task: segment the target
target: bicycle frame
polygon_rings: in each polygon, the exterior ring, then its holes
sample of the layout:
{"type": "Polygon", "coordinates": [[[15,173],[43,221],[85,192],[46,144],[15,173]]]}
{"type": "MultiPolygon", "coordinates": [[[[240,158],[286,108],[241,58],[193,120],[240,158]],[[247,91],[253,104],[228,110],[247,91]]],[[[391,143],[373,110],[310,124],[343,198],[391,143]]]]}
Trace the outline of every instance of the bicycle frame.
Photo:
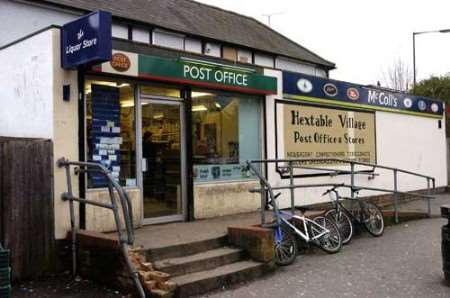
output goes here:
{"type": "MultiPolygon", "coordinates": [[[[309,219],[304,216],[293,215],[289,213],[279,210],[278,214],[280,221],[285,224],[295,232],[301,238],[308,243],[320,238],[326,234],[331,232],[326,228],[309,219]],[[288,221],[293,218],[302,221],[305,233],[304,233],[291,223],[288,221]],[[314,236],[309,234],[308,225],[312,228],[313,227],[317,228],[321,232],[314,236]]],[[[276,230],[275,237],[276,243],[280,243],[283,240],[281,230],[281,225],[279,225],[274,229],[276,230]]]]}
{"type": "MultiPolygon", "coordinates": [[[[334,192],[336,196],[334,204],[335,204],[334,208],[336,211],[337,216],[339,216],[339,212],[342,208],[346,214],[350,216],[351,220],[356,223],[360,224],[364,223],[362,221],[361,214],[359,214],[359,218],[352,213],[354,212],[352,212],[343,205],[341,201],[343,200],[356,201],[358,202],[360,210],[365,213],[364,203],[365,202],[357,197],[353,198],[346,198],[339,196],[338,192],[334,190],[334,191],[331,192],[334,192]]],[[[330,191],[330,195],[331,197],[331,193],[330,191]]]]}
{"type": "MultiPolygon", "coordinates": [[[[283,222],[289,227],[298,235],[307,242],[310,242],[319,238],[331,232],[329,230],[321,226],[315,222],[303,216],[298,216],[293,214],[294,208],[292,205],[292,212],[290,213],[279,210],[278,204],[272,188],[269,183],[253,165],[250,161],[247,161],[247,167],[252,170],[255,174],[260,180],[262,186],[268,186],[267,191],[271,200],[271,204],[273,208],[273,213],[275,218],[276,224],[275,226],[270,226],[275,228],[275,241],[278,245],[283,239],[281,231],[281,223],[283,222]],[[292,224],[288,220],[292,218],[295,218],[302,221],[305,232],[304,233],[298,229],[292,224]],[[308,223],[312,227],[316,227],[321,231],[317,236],[310,237],[308,230],[308,223]]],[[[264,221],[263,221],[261,226],[265,226],[264,221]]],[[[261,190],[262,194],[265,190],[261,190]]],[[[264,208],[262,203],[261,208],[264,208]]],[[[267,201],[266,200],[264,203],[265,205],[267,201]]]]}

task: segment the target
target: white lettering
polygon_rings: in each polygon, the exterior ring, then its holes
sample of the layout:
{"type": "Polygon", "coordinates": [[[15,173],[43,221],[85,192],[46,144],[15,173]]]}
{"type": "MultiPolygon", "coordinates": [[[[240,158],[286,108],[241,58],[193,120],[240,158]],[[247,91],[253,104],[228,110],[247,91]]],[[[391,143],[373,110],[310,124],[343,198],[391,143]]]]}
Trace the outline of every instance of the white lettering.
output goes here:
{"type": "Polygon", "coordinates": [[[184,65],[183,70],[183,76],[186,77],[187,77],[187,73],[188,74],[190,69],[189,65],[184,65]]]}
{"type": "Polygon", "coordinates": [[[379,92],[375,90],[368,90],[368,103],[377,104],[382,106],[397,107],[398,105],[398,99],[392,94],[391,93],[379,92]]]}
{"type": "Polygon", "coordinates": [[[183,75],[184,77],[193,79],[198,80],[209,80],[210,76],[211,69],[210,69],[203,67],[192,66],[188,65],[184,65],[183,68],[183,75]]]}
{"type": "Polygon", "coordinates": [[[214,75],[216,81],[222,83],[222,82],[224,78],[223,73],[220,71],[216,71],[214,75]]]}
{"type": "Polygon", "coordinates": [[[211,73],[213,69],[205,67],[201,67],[189,65],[183,65],[183,77],[198,80],[207,80],[214,79],[218,83],[234,85],[247,86],[248,84],[248,75],[244,74],[237,73],[229,71],[218,70],[214,71],[213,77],[211,78],[211,73]]]}
{"type": "Polygon", "coordinates": [[[66,54],[72,54],[80,50],[82,44],[80,43],[75,45],[70,45],[66,47],[66,54]]]}
{"type": "Polygon", "coordinates": [[[74,45],[70,45],[66,46],[65,53],[68,54],[73,54],[81,50],[82,49],[89,48],[96,45],[97,43],[97,38],[95,38],[88,40],[84,40],[80,43],[74,45]]]}
{"type": "Polygon", "coordinates": [[[94,39],[88,40],[84,40],[83,43],[83,48],[88,48],[96,45],[97,41],[97,40],[95,37],[94,39]]]}

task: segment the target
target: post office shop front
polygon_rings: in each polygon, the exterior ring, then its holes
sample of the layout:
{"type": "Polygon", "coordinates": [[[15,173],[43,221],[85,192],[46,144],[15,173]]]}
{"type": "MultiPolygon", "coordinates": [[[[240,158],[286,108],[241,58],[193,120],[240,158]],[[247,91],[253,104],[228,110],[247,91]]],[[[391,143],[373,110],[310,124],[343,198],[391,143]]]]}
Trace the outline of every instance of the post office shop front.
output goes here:
{"type": "MultiPolygon", "coordinates": [[[[85,160],[100,162],[111,170],[113,175],[132,197],[135,221],[144,224],[210,217],[239,212],[256,210],[259,200],[247,191],[255,179],[241,166],[245,160],[262,158],[263,145],[263,95],[276,93],[276,79],[259,73],[257,68],[231,66],[208,61],[189,58],[167,58],[114,50],[112,60],[97,66],[86,72],[84,80],[85,114],[85,160]]],[[[104,178],[92,174],[87,177],[87,197],[108,200],[108,193],[104,178]]],[[[104,210],[86,207],[86,228],[108,230],[112,224],[100,218],[98,213],[104,210]]]]}
{"type": "MultiPolygon", "coordinates": [[[[265,125],[272,123],[267,100],[281,92],[282,79],[277,76],[283,70],[306,73],[316,76],[326,77],[335,64],[324,59],[254,19],[193,1],[137,0],[135,5],[125,5],[119,1],[64,1],[9,2],[0,13],[2,18],[17,25],[18,32],[6,30],[0,37],[0,56],[5,63],[5,71],[0,74],[6,86],[0,97],[10,108],[0,111],[0,131],[8,137],[49,139],[53,144],[53,198],[56,239],[64,239],[70,226],[68,203],[60,198],[67,190],[66,172],[55,162],[63,157],[72,161],[90,161],[103,163],[125,189],[132,202],[134,223],[138,225],[198,219],[258,210],[260,199],[247,191],[257,185],[255,177],[241,169],[245,160],[269,157],[273,130],[265,125]],[[107,23],[88,20],[102,15],[107,23]],[[66,29],[79,22],[84,26],[66,29]],[[90,61],[83,55],[91,53],[90,61]],[[192,16],[199,16],[193,23],[192,16]],[[94,28],[91,24],[102,24],[94,28]]],[[[81,228],[98,231],[111,231],[115,229],[114,218],[109,210],[76,203],[76,217],[81,228]]],[[[109,197],[106,181],[96,174],[82,174],[77,176],[72,173],[73,192],[80,197],[106,203],[109,197]]]]}

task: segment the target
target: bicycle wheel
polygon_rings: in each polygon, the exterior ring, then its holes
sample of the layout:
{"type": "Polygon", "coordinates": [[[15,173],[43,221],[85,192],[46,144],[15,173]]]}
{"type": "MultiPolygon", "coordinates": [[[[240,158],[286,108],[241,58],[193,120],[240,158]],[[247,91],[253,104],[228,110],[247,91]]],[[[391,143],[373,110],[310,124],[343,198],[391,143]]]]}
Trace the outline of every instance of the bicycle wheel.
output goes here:
{"type": "Polygon", "coordinates": [[[377,237],[381,236],[384,231],[384,222],[383,215],[379,207],[372,203],[368,202],[364,202],[364,206],[362,212],[362,221],[366,229],[372,236],[377,237]]]}
{"type": "Polygon", "coordinates": [[[322,216],[318,216],[313,219],[313,221],[323,228],[319,228],[313,224],[309,224],[311,233],[314,238],[324,232],[323,227],[330,231],[323,235],[315,241],[318,246],[324,251],[328,253],[336,253],[341,250],[342,245],[342,241],[341,234],[335,223],[331,220],[327,218],[322,216]]]}
{"type": "Polygon", "coordinates": [[[283,224],[279,227],[274,229],[275,237],[275,263],[280,266],[284,266],[292,264],[294,262],[297,255],[297,245],[295,237],[289,227],[283,224]]]}
{"type": "Polygon", "coordinates": [[[336,212],[336,209],[331,209],[326,212],[324,216],[334,221],[334,222],[337,226],[341,234],[342,242],[342,244],[346,244],[349,243],[352,237],[353,233],[353,224],[351,220],[345,211],[339,210],[339,212],[336,212]]]}

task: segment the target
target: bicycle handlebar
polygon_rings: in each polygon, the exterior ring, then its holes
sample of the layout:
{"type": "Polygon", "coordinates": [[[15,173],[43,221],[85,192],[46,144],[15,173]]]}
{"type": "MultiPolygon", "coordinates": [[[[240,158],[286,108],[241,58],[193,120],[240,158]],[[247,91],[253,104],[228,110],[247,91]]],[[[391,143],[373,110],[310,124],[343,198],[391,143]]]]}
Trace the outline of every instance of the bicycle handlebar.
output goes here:
{"type": "Polygon", "coordinates": [[[336,192],[336,189],[340,187],[344,186],[344,183],[342,183],[340,184],[334,185],[333,187],[325,191],[322,195],[322,196],[326,195],[331,192],[334,191],[332,192],[336,192]]]}

